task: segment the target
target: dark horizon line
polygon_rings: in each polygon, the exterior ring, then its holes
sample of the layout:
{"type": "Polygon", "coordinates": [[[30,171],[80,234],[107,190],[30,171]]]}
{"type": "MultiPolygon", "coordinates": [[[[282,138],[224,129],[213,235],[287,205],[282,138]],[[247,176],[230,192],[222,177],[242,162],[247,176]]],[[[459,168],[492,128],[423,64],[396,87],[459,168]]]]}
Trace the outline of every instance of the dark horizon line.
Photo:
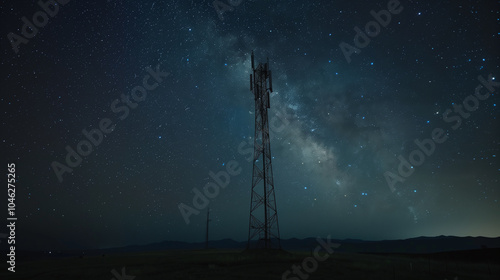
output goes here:
{"type": "MultiPolygon", "coordinates": [[[[142,244],[133,244],[115,247],[92,248],[80,249],[48,249],[30,250],[22,249],[19,251],[30,252],[55,252],[94,251],[100,251],[122,249],[132,247],[138,247],[149,246],[157,244],[168,243],[180,243],[184,244],[195,245],[199,244],[201,250],[205,245],[205,241],[188,242],[186,241],[165,240],[163,241],[154,242],[142,244]]],[[[495,237],[481,236],[466,236],[444,235],[440,235],[436,236],[420,236],[408,238],[394,239],[367,240],[363,239],[347,238],[340,239],[338,238],[330,238],[330,240],[337,241],[375,242],[401,241],[405,241],[414,239],[418,239],[449,238],[473,238],[496,239],[500,239],[500,236],[495,237]]],[[[225,239],[209,240],[209,243],[228,241],[238,243],[247,243],[247,240],[242,241],[238,241],[230,238],[223,238],[225,239]]],[[[285,241],[296,240],[301,241],[309,239],[315,239],[318,237],[311,237],[301,238],[291,237],[293,238],[281,239],[281,241],[285,241]]],[[[319,238],[325,238],[327,237],[319,236],[319,238]]],[[[0,250],[0,252],[6,251],[8,250],[0,250]]]]}

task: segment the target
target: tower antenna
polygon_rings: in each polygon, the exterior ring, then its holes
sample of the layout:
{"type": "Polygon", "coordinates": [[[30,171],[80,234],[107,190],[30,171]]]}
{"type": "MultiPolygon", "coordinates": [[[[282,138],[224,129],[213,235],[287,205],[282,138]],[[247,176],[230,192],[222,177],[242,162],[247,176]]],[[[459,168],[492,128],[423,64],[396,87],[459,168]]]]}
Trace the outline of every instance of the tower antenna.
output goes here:
{"type": "Polygon", "coordinates": [[[209,223],[211,220],[209,218],[209,214],[210,210],[208,207],[207,211],[207,215],[206,230],[206,235],[205,248],[208,249],[209,232],[209,223]]]}
{"type": "Polygon", "coordinates": [[[255,107],[255,126],[254,149],[250,212],[249,223],[249,233],[247,247],[248,249],[252,248],[281,249],[279,228],[273,177],[272,161],[269,130],[268,111],[270,107],[270,94],[272,91],[272,83],[271,72],[269,69],[269,58],[266,63],[260,63],[255,67],[253,50],[251,57],[252,71],[250,78],[250,90],[254,93],[255,107]]]}

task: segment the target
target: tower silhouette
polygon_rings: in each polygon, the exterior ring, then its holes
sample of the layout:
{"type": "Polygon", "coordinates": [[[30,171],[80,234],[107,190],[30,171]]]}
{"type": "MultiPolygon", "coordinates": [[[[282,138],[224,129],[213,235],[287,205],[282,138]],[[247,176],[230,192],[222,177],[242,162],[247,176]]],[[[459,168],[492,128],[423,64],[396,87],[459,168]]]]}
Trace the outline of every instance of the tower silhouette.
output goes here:
{"type": "Polygon", "coordinates": [[[269,68],[269,58],[266,63],[260,63],[256,68],[254,61],[254,54],[252,50],[251,61],[253,74],[250,75],[250,90],[254,93],[255,105],[255,127],[254,148],[250,211],[249,224],[249,233],[247,247],[248,249],[252,248],[281,249],[277,209],[274,188],[271,150],[269,132],[268,110],[270,107],[270,94],[272,91],[272,74],[269,68]]]}
{"type": "Polygon", "coordinates": [[[210,207],[209,209],[208,207],[207,211],[207,215],[206,230],[205,247],[205,249],[208,249],[209,237],[209,223],[211,220],[209,218],[210,207]]]}

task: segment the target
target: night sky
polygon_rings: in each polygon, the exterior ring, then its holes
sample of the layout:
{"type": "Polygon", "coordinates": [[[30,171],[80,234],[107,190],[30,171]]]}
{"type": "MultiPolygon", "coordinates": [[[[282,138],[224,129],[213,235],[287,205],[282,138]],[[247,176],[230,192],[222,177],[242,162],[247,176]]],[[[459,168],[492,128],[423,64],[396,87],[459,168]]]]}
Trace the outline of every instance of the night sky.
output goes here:
{"type": "MultiPolygon", "coordinates": [[[[201,242],[205,237],[206,206],[186,224],[178,205],[193,207],[194,191],[215,180],[208,173],[226,172],[230,161],[242,169],[216,197],[208,200],[211,214],[210,239],[247,240],[252,168],[251,156],[255,119],[253,95],[249,88],[252,49],[257,63],[269,59],[273,77],[270,116],[282,129],[271,132],[275,190],[282,238],[324,237],[375,240],[444,235],[500,237],[500,105],[500,66],[500,6],[498,1],[399,1],[324,1],[295,0],[281,1],[230,1],[236,6],[219,16],[211,1],[65,1],[33,38],[22,38],[23,16],[32,23],[34,14],[43,9],[34,1],[11,1],[1,4],[2,58],[0,64],[2,129],[1,144],[2,166],[12,162],[16,165],[17,248],[44,249],[101,248],[158,242],[166,240],[201,242]],[[389,2],[397,6],[383,28],[369,30],[369,44],[361,38],[355,44],[356,27],[365,32],[365,24],[375,20],[370,11],[387,10],[389,2]],[[66,161],[68,150],[77,151],[88,154],[71,168],[66,161]],[[94,134],[95,145],[78,147],[90,132],[102,126],[107,131],[94,134]],[[9,33],[19,40],[14,48],[9,39],[9,33]],[[425,151],[420,150],[414,140],[421,141],[425,151]]],[[[7,208],[6,181],[0,206],[7,208]]],[[[8,211],[2,209],[4,224],[8,211]]]]}

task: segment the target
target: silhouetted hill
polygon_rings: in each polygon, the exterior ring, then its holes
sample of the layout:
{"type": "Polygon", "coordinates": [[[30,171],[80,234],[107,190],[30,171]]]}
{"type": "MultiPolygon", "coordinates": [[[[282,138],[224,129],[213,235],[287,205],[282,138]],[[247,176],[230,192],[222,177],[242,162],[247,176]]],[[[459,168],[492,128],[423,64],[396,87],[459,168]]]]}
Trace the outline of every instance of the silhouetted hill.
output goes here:
{"type": "MultiPolygon", "coordinates": [[[[500,248],[500,238],[472,237],[436,236],[438,237],[422,237],[400,240],[366,241],[354,239],[343,239],[345,240],[334,239],[330,242],[342,244],[336,250],[340,252],[373,253],[383,254],[388,253],[415,254],[427,254],[443,252],[473,250],[489,248],[500,248]]],[[[124,247],[93,250],[78,250],[64,251],[36,252],[22,251],[16,252],[17,255],[27,257],[24,259],[33,259],[44,257],[87,256],[119,253],[148,252],[171,250],[197,250],[206,248],[204,242],[193,243],[174,241],[162,241],[164,242],[153,243],[145,245],[133,245],[124,247]]],[[[281,240],[282,248],[289,251],[304,251],[308,252],[319,246],[315,238],[298,239],[293,238],[289,239],[281,240]]],[[[238,242],[231,239],[224,239],[209,242],[209,248],[226,249],[245,249],[247,242],[238,242]]]]}

